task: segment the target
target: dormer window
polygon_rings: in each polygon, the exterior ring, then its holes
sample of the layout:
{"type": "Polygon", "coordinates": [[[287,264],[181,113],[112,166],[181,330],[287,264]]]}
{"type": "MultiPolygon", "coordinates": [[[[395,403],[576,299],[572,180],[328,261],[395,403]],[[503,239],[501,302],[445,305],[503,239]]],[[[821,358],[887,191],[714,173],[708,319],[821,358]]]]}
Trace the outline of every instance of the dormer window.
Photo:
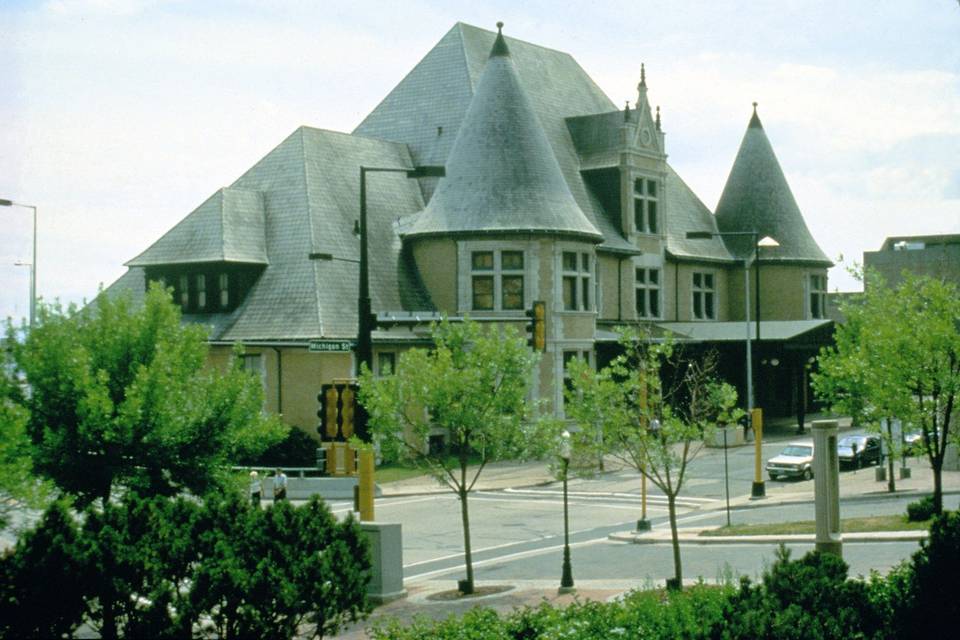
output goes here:
{"type": "Polygon", "coordinates": [[[218,283],[220,303],[220,307],[224,309],[228,308],[230,303],[229,288],[229,274],[225,273],[220,273],[218,277],[218,283]]]}
{"type": "Polygon", "coordinates": [[[179,297],[181,309],[186,312],[189,308],[190,301],[189,290],[189,277],[185,274],[179,276],[179,297]]]}
{"type": "Polygon", "coordinates": [[[659,229],[658,210],[658,186],[656,180],[643,177],[634,179],[634,221],[636,233],[657,234],[659,229]]]}
{"type": "Polygon", "coordinates": [[[202,274],[198,274],[196,277],[197,301],[197,308],[203,311],[206,307],[206,277],[202,274]]]}

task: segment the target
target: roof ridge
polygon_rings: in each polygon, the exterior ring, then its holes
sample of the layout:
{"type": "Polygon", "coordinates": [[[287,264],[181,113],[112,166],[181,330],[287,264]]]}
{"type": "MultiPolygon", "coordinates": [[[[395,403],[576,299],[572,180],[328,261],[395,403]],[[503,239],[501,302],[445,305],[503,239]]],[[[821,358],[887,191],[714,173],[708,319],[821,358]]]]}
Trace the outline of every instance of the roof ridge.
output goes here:
{"type": "MultiPolygon", "coordinates": [[[[314,220],[313,204],[310,195],[310,183],[309,170],[306,151],[305,127],[300,127],[300,151],[303,170],[304,194],[306,208],[307,226],[309,231],[311,251],[316,251],[316,236],[314,220]]],[[[313,288],[317,320],[321,336],[325,335],[320,295],[318,265],[316,261],[312,261],[311,268],[313,280],[313,288]]],[[[350,136],[353,134],[344,134],[350,136]]]]}
{"type": "Polygon", "coordinates": [[[226,222],[226,191],[227,187],[222,187],[219,189],[220,197],[219,209],[220,217],[220,254],[221,260],[226,261],[226,251],[225,247],[226,243],[226,231],[227,227],[226,222]]]}

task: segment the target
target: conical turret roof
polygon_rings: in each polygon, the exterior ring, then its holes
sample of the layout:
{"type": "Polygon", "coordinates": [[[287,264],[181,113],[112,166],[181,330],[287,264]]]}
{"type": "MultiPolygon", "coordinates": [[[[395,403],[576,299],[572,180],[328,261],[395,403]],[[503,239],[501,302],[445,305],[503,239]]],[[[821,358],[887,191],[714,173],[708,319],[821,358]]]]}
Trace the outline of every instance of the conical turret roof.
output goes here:
{"type": "MultiPolygon", "coordinates": [[[[757,114],[756,105],[716,210],[716,220],[720,232],[757,231],[759,240],[768,235],[775,239],[781,246],[763,249],[762,260],[767,261],[798,262],[832,265],[809,231],[757,114]]],[[[732,253],[739,257],[751,256],[753,251],[748,238],[725,237],[725,242],[732,253]]]]}
{"type": "Polygon", "coordinates": [[[498,34],[448,158],[445,178],[441,179],[426,209],[417,216],[404,236],[534,233],[579,237],[598,242],[602,241],[602,235],[581,210],[570,191],[545,133],[521,85],[508,48],[502,34],[498,34]]]}

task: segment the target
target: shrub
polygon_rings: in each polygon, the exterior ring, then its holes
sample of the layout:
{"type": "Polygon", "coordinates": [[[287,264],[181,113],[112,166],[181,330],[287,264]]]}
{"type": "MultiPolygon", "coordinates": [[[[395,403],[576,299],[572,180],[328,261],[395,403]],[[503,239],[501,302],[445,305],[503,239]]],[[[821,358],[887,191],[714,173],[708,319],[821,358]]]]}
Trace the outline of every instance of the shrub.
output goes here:
{"type": "Polygon", "coordinates": [[[911,562],[911,572],[908,596],[901,605],[903,611],[903,637],[929,637],[936,632],[960,626],[960,603],[955,594],[956,580],[960,567],[960,512],[946,512],[932,521],[928,540],[922,541],[920,550],[913,555],[911,562]]]}
{"type": "Polygon", "coordinates": [[[847,579],[847,564],[839,557],[829,553],[810,552],[798,561],[792,561],[788,550],[781,544],[775,563],[764,575],[762,584],[752,585],[748,579],[742,578],[739,592],[730,599],[723,620],[713,631],[713,637],[726,639],[747,638],[807,639],[868,637],[875,633],[877,623],[865,583],[847,579]]]}
{"type": "Polygon", "coordinates": [[[35,529],[25,534],[14,549],[0,558],[0,637],[60,637],[71,634],[84,621],[105,638],[128,637],[180,638],[194,635],[267,638],[318,637],[336,632],[345,621],[358,619],[367,611],[366,588],[371,570],[366,541],[352,519],[339,524],[318,497],[299,508],[285,502],[260,510],[238,495],[218,496],[202,502],[187,498],[142,498],[128,493],[120,503],[109,502],[101,509],[87,508],[82,514],[82,527],[63,504],[49,508],[35,529]],[[214,629],[200,632],[200,620],[213,620],[214,629]]]}
{"type": "Polygon", "coordinates": [[[257,455],[242,456],[237,462],[238,465],[249,466],[274,467],[301,467],[314,466],[316,462],[316,449],[320,444],[302,429],[295,427],[291,427],[285,438],[276,443],[257,455]]]}
{"type": "Polygon", "coordinates": [[[909,521],[918,522],[922,522],[928,520],[936,514],[933,496],[926,496],[918,500],[907,505],[907,516],[909,521]]]}

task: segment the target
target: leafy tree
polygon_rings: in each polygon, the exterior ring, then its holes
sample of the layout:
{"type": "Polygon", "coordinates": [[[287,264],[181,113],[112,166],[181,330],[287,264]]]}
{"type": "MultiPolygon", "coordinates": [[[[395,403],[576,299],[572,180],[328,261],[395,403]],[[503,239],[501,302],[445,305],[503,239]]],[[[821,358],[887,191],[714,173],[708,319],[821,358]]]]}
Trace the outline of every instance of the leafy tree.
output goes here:
{"type": "Polygon", "coordinates": [[[485,331],[471,321],[455,324],[445,320],[433,327],[432,336],[435,347],[431,350],[412,349],[400,355],[395,375],[378,378],[366,370],[361,375],[359,396],[369,415],[369,427],[387,455],[411,461],[428,471],[455,494],[460,501],[467,578],[461,585],[465,593],[472,593],[474,581],[470,539],[468,496],[489,461],[510,457],[538,455],[556,439],[548,421],[531,422],[526,401],[536,359],[518,335],[510,329],[485,331]],[[452,457],[429,449],[428,437],[441,432],[456,454],[452,457]],[[480,456],[475,470],[468,474],[471,452],[480,456]]]}
{"type": "Polygon", "coordinates": [[[8,340],[17,368],[31,391],[21,402],[28,412],[27,432],[32,441],[33,468],[66,492],[76,495],[81,506],[99,497],[105,504],[117,484],[145,493],[171,495],[186,489],[199,495],[219,483],[224,465],[244,452],[263,449],[282,437],[286,427],[262,414],[262,391],[259,381],[236,363],[225,372],[206,367],[207,348],[205,329],[197,325],[182,325],[178,308],[172,303],[169,291],[152,284],[142,307],[136,309],[128,296],[114,299],[102,294],[83,311],[42,305],[38,323],[21,343],[14,339],[12,327],[8,327],[8,340]]]}
{"type": "Polygon", "coordinates": [[[13,367],[9,360],[9,352],[4,348],[0,348],[0,530],[10,524],[10,514],[25,507],[34,508],[42,508],[51,494],[49,483],[42,482],[33,473],[29,439],[26,432],[28,414],[22,406],[23,393],[21,388],[13,376],[13,367]]]}
{"type": "MultiPolygon", "coordinates": [[[[906,274],[903,283],[895,289],[888,287],[877,275],[867,273],[864,293],[842,307],[848,321],[838,326],[834,346],[822,349],[818,361],[820,372],[813,374],[814,389],[820,398],[831,403],[836,410],[851,414],[872,425],[885,417],[895,417],[920,429],[922,448],[930,461],[934,482],[934,504],[937,514],[942,510],[942,468],[947,445],[955,439],[951,431],[953,413],[960,393],[960,293],[954,285],[930,278],[906,274]]],[[[899,443],[891,443],[894,451],[899,443]]]]}
{"type": "Polygon", "coordinates": [[[654,344],[632,328],[623,328],[620,333],[620,343],[624,352],[598,373],[581,360],[570,364],[571,388],[567,390],[566,414],[577,422],[580,428],[577,438],[578,447],[584,449],[597,448],[647,477],[667,498],[673,547],[674,577],[669,583],[676,588],[682,587],[682,568],[676,516],[676,500],[686,478],[686,471],[718,424],[731,424],[739,418],[741,412],[735,408],[737,397],[734,387],[715,379],[717,357],[709,355],[701,360],[682,362],[671,343],[654,344]],[[665,386],[663,373],[668,368],[678,373],[665,386]]]}

